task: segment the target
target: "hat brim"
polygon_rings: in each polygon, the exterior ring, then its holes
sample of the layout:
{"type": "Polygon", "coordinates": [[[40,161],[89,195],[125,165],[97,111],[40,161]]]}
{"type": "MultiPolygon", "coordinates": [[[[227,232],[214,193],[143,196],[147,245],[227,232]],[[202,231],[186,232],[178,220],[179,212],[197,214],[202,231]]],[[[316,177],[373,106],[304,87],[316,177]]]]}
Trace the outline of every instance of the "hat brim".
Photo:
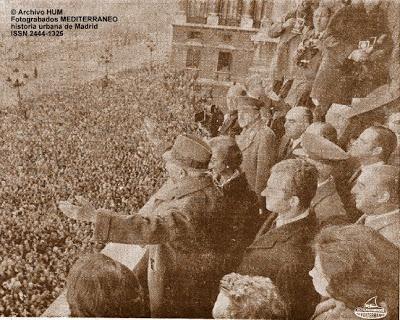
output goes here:
{"type": "Polygon", "coordinates": [[[309,156],[306,151],[302,148],[298,148],[294,150],[293,149],[293,154],[296,156],[303,158],[309,158],[309,156]]]}
{"type": "Polygon", "coordinates": [[[204,172],[208,171],[208,168],[201,168],[203,169],[198,168],[194,168],[187,165],[181,161],[180,161],[176,159],[172,156],[171,150],[167,150],[169,151],[164,152],[162,156],[162,157],[165,162],[170,162],[175,164],[180,167],[184,169],[188,169],[199,172],[204,172]]]}

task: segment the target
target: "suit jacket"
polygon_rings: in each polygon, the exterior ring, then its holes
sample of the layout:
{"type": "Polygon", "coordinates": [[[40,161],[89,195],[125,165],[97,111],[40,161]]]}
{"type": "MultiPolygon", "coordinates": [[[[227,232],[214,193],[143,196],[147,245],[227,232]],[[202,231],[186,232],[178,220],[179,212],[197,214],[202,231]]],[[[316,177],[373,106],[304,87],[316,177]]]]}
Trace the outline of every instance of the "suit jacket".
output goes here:
{"type": "Polygon", "coordinates": [[[301,148],[300,142],[294,145],[291,143],[291,139],[286,135],[284,135],[281,140],[278,150],[278,158],[277,162],[288,159],[295,158],[295,156],[293,153],[294,149],[301,148]]]}
{"type": "Polygon", "coordinates": [[[210,177],[195,178],[189,177],[178,184],[168,180],[156,194],[152,196],[139,213],[125,216],[106,213],[99,213],[96,224],[95,237],[102,241],[148,245],[148,253],[147,272],[151,317],[176,317],[187,318],[194,317],[198,318],[211,316],[211,311],[218,292],[218,286],[221,275],[219,259],[222,255],[217,252],[216,247],[221,230],[215,229],[216,225],[221,226],[218,210],[222,196],[220,192],[214,185],[210,177]]]}
{"type": "Polygon", "coordinates": [[[241,274],[269,277],[272,281],[279,289],[289,307],[290,313],[290,319],[309,319],[313,313],[315,307],[318,302],[318,295],[315,291],[310,277],[307,273],[313,268],[314,262],[314,256],[312,252],[310,244],[314,237],[317,231],[315,215],[311,210],[310,214],[305,218],[282,226],[278,228],[272,227],[276,218],[276,214],[272,214],[266,221],[256,237],[253,243],[246,249],[243,260],[237,271],[241,274]]]}
{"type": "Polygon", "coordinates": [[[390,156],[389,161],[388,159],[388,164],[395,166],[400,167],[400,145],[398,145],[394,151],[390,156]]]}
{"type": "Polygon", "coordinates": [[[360,318],[355,315],[353,310],[347,307],[344,303],[331,298],[323,301],[317,305],[315,312],[313,316],[310,320],[356,320],[360,318]]]}
{"type": "Polygon", "coordinates": [[[326,183],[318,187],[315,195],[311,203],[311,207],[312,206],[316,214],[317,221],[320,227],[323,227],[330,224],[335,224],[348,222],[349,218],[339,195],[337,192],[335,184],[333,178],[329,178],[326,183]]]}
{"type": "Polygon", "coordinates": [[[243,130],[240,135],[236,136],[236,141],[242,153],[243,161],[242,159],[241,169],[245,174],[251,189],[259,196],[266,186],[270,173],[271,167],[275,164],[276,158],[276,138],[274,132],[260,119],[249,127],[243,130]]]}
{"type": "Polygon", "coordinates": [[[364,215],[355,223],[365,225],[375,230],[381,234],[391,242],[395,244],[398,247],[400,247],[400,236],[399,232],[400,228],[400,211],[399,209],[388,215],[382,214],[384,215],[377,216],[374,220],[370,222],[366,221],[366,215],[364,215]]]}
{"type": "Polygon", "coordinates": [[[257,197],[254,191],[251,190],[247,182],[245,175],[242,173],[227,183],[220,188],[224,195],[224,206],[220,213],[223,217],[219,241],[219,245],[224,248],[225,256],[225,274],[235,271],[240,263],[242,259],[244,251],[253,241],[257,233],[263,222],[259,213],[257,202],[257,197]]]}

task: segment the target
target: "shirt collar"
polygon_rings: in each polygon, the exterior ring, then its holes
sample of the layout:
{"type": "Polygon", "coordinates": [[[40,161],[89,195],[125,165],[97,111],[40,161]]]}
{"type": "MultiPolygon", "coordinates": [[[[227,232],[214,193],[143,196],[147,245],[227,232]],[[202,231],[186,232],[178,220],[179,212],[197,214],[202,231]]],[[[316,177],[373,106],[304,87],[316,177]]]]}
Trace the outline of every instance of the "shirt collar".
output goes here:
{"type": "Polygon", "coordinates": [[[239,176],[240,176],[241,173],[237,168],[232,175],[226,180],[222,182],[220,182],[217,178],[213,177],[213,181],[214,183],[217,187],[222,188],[230,182],[239,176]]]}
{"type": "Polygon", "coordinates": [[[302,136],[300,136],[300,137],[294,140],[292,138],[292,148],[294,148],[300,145],[301,144],[302,136]]]}
{"type": "Polygon", "coordinates": [[[325,185],[330,182],[333,178],[332,177],[328,177],[327,179],[320,183],[318,183],[318,188],[319,188],[325,185]]]}
{"type": "Polygon", "coordinates": [[[287,219],[282,219],[278,214],[278,216],[276,220],[276,226],[277,228],[287,224],[295,222],[305,218],[309,215],[309,209],[308,209],[301,214],[293,218],[287,219]]]}

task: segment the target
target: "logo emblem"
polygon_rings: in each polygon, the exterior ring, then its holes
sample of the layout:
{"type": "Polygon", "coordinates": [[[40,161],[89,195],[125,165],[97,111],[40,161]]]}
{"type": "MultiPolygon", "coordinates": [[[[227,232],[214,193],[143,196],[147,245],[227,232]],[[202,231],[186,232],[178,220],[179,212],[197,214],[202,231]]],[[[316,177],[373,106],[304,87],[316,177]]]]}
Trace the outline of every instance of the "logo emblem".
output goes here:
{"type": "Polygon", "coordinates": [[[354,311],[355,315],[360,318],[365,319],[382,319],[387,316],[387,311],[382,307],[378,305],[376,301],[377,297],[378,296],[375,296],[367,301],[364,305],[363,307],[357,307],[354,311]]]}

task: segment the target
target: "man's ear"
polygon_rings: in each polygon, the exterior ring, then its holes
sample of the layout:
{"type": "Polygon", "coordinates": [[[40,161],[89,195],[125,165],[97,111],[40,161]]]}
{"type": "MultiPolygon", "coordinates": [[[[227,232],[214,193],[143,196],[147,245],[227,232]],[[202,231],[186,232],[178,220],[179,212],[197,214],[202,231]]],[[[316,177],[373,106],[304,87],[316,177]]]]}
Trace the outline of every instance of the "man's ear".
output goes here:
{"type": "Polygon", "coordinates": [[[387,191],[385,191],[381,193],[378,197],[378,203],[383,204],[383,203],[387,203],[390,199],[391,197],[389,192],[387,191]]]}
{"type": "Polygon", "coordinates": [[[300,201],[298,197],[297,196],[293,196],[289,199],[289,203],[292,208],[297,207],[298,207],[300,201]]]}
{"type": "Polygon", "coordinates": [[[374,149],[373,147],[372,154],[372,155],[376,156],[381,154],[383,150],[383,148],[381,147],[375,147],[374,149]]]}

